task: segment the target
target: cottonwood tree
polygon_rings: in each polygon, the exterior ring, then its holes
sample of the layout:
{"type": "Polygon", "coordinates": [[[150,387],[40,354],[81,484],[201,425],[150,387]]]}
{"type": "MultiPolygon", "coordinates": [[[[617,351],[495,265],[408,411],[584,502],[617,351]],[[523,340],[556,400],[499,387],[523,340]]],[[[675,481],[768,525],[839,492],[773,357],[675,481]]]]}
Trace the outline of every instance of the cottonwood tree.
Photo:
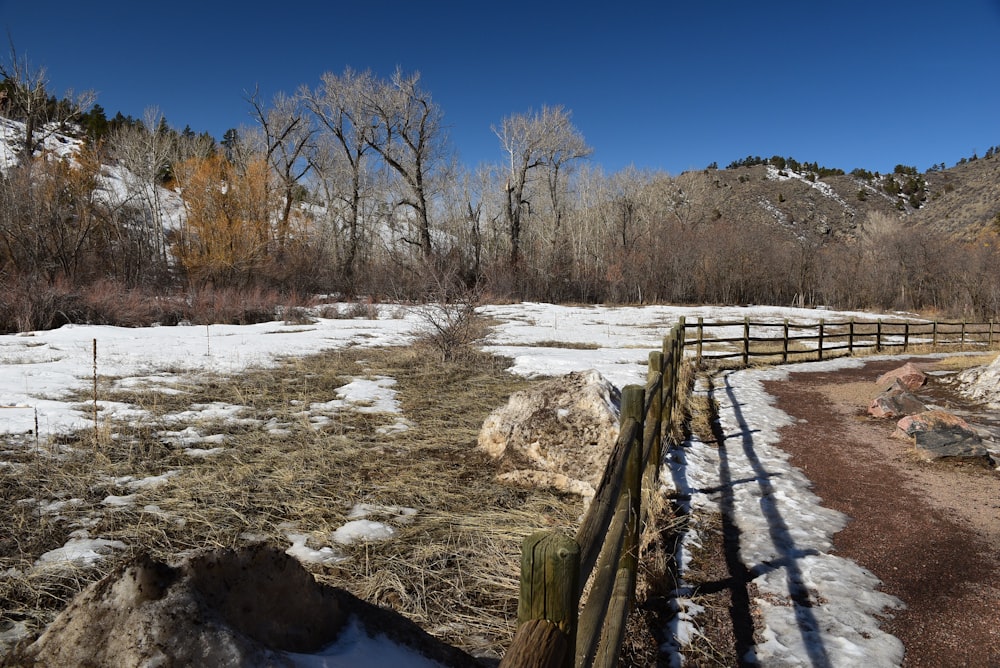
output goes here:
{"type": "Polygon", "coordinates": [[[372,196],[373,185],[369,156],[374,150],[372,146],[375,123],[369,101],[374,95],[375,82],[370,72],[357,73],[349,68],[341,75],[323,73],[320,84],[314,91],[304,86],[299,94],[316,119],[320,129],[314,149],[308,160],[320,178],[320,182],[325,190],[327,206],[333,211],[343,211],[346,242],[340,267],[348,284],[353,280],[362,240],[361,231],[366,204],[372,196]]]}
{"type": "Polygon", "coordinates": [[[520,263],[523,226],[526,212],[531,212],[536,183],[541,179],[552,209],[554,229],[559,230],[563,209],[561,198],[566,168],[571,162],[588,156],[592,151],[570,120],[571,114],[560,106],[552,107],[543,106],[541,111],[516,114],[504,118],[500,125],[492,128],[499,139],[505,154],[506,178],[503,187],[505,195],[504,212],[509,231],[511,267],[520,263]]]}
{"type": "Polygon", "coordinates": [[[367,108],[373,123],[372,132],[366,141],[397,177],[402,187],[397,203],[408,208],[412,213],[418,239],[403,237],[405,241],[419,247],[423,258],[428,261],[433,253],[431,229],[431,206],[437,178],[443,176],[446,140],[442,123],[443,113],[428,93],[421,88],[419,73],[406,75],[398,69],[389,81],[376,81],[374,86],[366,95],[367,108]]]}
{"type": "Polygon", "coordinates": [[[290,219],[300,182],[312,168],[312,164],[306,158],[315,132],[297,98],[278,93],[268,108],[261,100],[257,90],[246,98],[252,108],[259,131],[258,138],[262,144],[260,151],[276,176],[282,204],[277,220],[275,233],[279,256],[284,252],[290,228],[290,219]]]}
{"type": "Polygon", "coordinates": [[[63,100],[57,101],[49,95],[47,88],[48,80],[45,68],[33,68],[26,57],[19,55],[11,41],[8,59],[0,63],[0,77],[5,95],[4,103],[0,108],[6,117],[22,122],[24,126],[23,133],[18,139],[17,157],[20,163],[25,165],[39,151],[46,139],[61,130],[65,131],[65,124],[76,119],[94,103],[96,96],[91,90],[75,95],[70,90],[65,94],[63,100]]]}

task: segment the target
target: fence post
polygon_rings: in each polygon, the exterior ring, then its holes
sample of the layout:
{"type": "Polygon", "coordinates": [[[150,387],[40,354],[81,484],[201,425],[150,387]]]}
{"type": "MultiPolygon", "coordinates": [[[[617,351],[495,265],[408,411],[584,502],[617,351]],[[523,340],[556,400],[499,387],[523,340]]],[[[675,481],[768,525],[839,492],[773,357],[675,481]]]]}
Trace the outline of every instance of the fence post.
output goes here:
{"type": "Polygon", "coordinates": [[[698,317],[697,324],[697,335],[696,358],[696,365],[700,368],[702,363],[703,349],[704,321],[704,317],[698,317]]]}
{"type": "Polygon", "coordinates": [[[750,329],[749,318],[745,316],[744,320],[743,343],[743,366],[745,367],[749,366],[749,350],[750,342],[749,338],[750,329]]]}
{"type": "Polygon", "coordinates": [[[786,317],[783,321],[783,335],[782,358],[782,363],[785,364],[788,362],[789,346],[789,322],[786,317]]]}
{"type": "Polygon", "coordinates": [[[849,322],[849,327],[848,346],[849,356],[853,356],[854,350],[855,319],[852,317],[849,322]]]}
{"type": "Polygon", "coordinates": [[[677,332],[673,339],[673,345],[674,353],[672,357],[672,363],[673,369],[671,377],[671,403],[672,401],[670,416],[671,422],[676,412],[676,410],[680,408],[683,400],[683,393],[679,391],[680,373],[684,358],[685,334],[685,319],[682,315],[677,332]]]}
{"type": "Polygon", "coordinates": [[[575,540],[559,532],[537,532],[526,538],[522,546],[520,593],[518,608],[518,630],[501,666],[572,667],[577,625],[580,558],[579,546],[575,540]],[[545,638],[545,643],[539,642],[539,638],[545,638]]]}
{"type": "Polygon", "coordinates": [[[820,319],[818,327],[818,358],[821,362],[823,359],[824,335],[825,322],[824,319],[820,319]]]}
{"type": "Polygon", "coordinates": [[[989,322],[988,344],[986,348],[991,349],[993,345],[993,321],[992,318],[989,322]]]}
{"type": "Polygon", "coordinates": [[[904,326],[904,334],[903,351],[904,353],[908,352],[909,335],[910,329],[910,323],[905,321],[904,326]]]}
{"type": "Polygon", "coordinates": [[[645,417],[645,431],[651,441],[650,450],[643,464],[646,470],[646,479],[644,483],[644,515],[652,505],[652,499],[658,487],[659,470],[662,456],[662,422],[664,387],[667,378],[663,371],[663,352],[653,351],[649,353],[649,365],[647,375],[647,394],[651,396],[649,403],[649,412],[645,417]]]}
{"type": "Polygon", "coordinates": [[[663,387],[661,417],[664,433],[666,433],[673,415],[672,408],[675,385],[674,375],[675,371],[674,358],[676,354],[676,346],[675,341],[676,329],[664,339],[662,347],[663,365],[663,387]]]}
{"type": "Polygon", "coordinates": [[[963,320],[961,324],[960,347],[960,351],[964,351],[965,342],[966,336],[966,322],[963,320]]]}
{"type": "Polygon", "coordinates": [[[629,459],[626,471],[625,494],[629,508],[627,518],[627,525],[618,562],[606,621],[601,632],[601,638],[593,664],[594,668],[616,668],[619,664],[619,657],[624,638],[628,616],[634,603],[638,566],[640,527],[639,517],[640,505],[641,466],[636,451],[629,459]]]}
{"type": "Polygon", "coordinates": [[[882,320],[878,320],[876,324],[876,353],[881,352],[882,324],[882,320]]]}
{"type": "Polygon", "coordinates": [[[938,322],[934,321],[932,324],[932,347],[936,349],[938,344],[938,322]]]}
{"type": "Polygon", "coordinates": [[[596,566],[591,590],[580,618],[575,654],[576,666],[590,666],[604,638],[605,651],[613,649],[616,659],[620,644],[612,648],[608,648],[608,633],[613,635],[623,629],[624,617],[620,622],[609,615],[613,595],[619,587],[620,571],[629,567],[631,557],[637,556],[639,487],[641,483],[641,461],[645,388],[638,385],[627,385],[622,389],[621,404],[621,438],[625,437],[632,423],[638,426],[634,440],[629,442],[621,482],[622,488],[615,501],[615,515],[606,532],[605,541],[596,566]]]}

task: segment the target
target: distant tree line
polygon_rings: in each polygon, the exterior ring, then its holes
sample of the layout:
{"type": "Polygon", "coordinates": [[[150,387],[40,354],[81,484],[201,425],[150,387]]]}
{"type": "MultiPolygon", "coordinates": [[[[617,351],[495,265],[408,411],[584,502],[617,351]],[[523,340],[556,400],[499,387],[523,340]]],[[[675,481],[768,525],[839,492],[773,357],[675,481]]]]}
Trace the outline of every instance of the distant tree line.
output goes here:
{"type": "Polygon", "coordinates": [[[769,158],[763,158],[759,156],[748,156],[740,160],[735,160],[728,165],[726,169],[736,169],[742,167],[750,167],[760,165],[769,165],[781,170],[788,170],[798,173],[810,174],[817,178],[841,175],[845,173],[842,169],[822,166],[815,162],[800,162],[791,157],[783,157],[776,155],[769,158]]]}
{"type": "MultiPolygon", "coordinates": [[[[256,91],[245,96],[254,123],[227,131],[219,143],[205,133],[173,130],[154,108],[139,120],[118,114],[112,118],[85,96],[52,101],[42,74],[18,60],[4,69],[0,115],[26,125],[17,143],[17,161],[0,176],[0,283],[39,300],[57,290],[95,293],[89,286],[110,285],[156,297],[199,290],[272,291],[279,295],[327,293],[383,299],[422,299],[472,291],[487,298],[593,302],[748,303],[819,305],[848,308],[931,310],[988,317],[1000,313],[1000,246],[992,238],[964,244],[885,215],[869,215],[857,240],[806,239],[783,226],[731,219],[708,206],[709,180],[630,168],[609,174],[586,160],[592,151],[566,108],[545,106],[500,117],[492,128],[497,140],[496,162],[470,167],[457,161],[447,141],[444,114],[416,74],[399,70],[388,77],[348,69],[265,101],[256,91]],[[58,158],[45,141],[70,130],[87,139],[72,159],[58,158]]],[[[923,197],[927,186],[915,168],[899,165],[890,176],[854,170],[855,177],[880,181],[887,194],[923,197]]],[[[766,164],[820,178],[844,172],[786,157],[736,160],[729,168],[766,164]]],[[[12,320],[0,300],[0,330],[12,320]]]]}

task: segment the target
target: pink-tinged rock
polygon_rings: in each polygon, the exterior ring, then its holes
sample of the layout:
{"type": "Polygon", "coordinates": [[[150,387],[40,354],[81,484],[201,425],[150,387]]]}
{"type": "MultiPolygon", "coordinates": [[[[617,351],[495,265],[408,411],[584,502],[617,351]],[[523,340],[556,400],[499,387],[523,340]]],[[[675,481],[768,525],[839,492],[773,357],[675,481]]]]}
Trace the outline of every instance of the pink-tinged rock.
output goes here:
{"type": "Polygon", "coordinates": [[[919,413],[926,411],[926,407],[916,396],[909,392],[901,382],[896,381],[890,388],[883,392],[872,401],[868,408],[869,415],[878,418],[890,418],[919,413]]]}
{"type": "Polygon", "coordinates": [[[948,429],[952,431],[957,430],[968,432],[971,436],[977,434],[965,420],[958,416],[943,410],[930,410],[904,417],[897,422],[897,428],[901,434],[911,438],[918,432],[923,432],[948,429]]]}
{"type": "Polygon", "coordinates": [[[926,381],[926,375],[916,366],[912,363],[908,363],[900,367],[886,373],[881,376],[876,380],[876,384],[880,386],[889,386],[897,382],[901,383],[907,390],[914,390],[924,385],[926,381]]]}

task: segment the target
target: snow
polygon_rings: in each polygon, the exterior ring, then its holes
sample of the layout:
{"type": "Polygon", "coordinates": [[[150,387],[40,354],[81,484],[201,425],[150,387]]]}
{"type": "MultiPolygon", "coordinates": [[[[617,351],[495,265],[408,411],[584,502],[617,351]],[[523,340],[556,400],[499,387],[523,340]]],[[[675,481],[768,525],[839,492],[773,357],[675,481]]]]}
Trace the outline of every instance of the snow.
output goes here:
{"type": "Polygon", "coordinates": [[[441,664],[423,656],[417,655],[408,649],[395,643],[384,635],[373,637],[368,635],[356,618],[352,616],[336,642],[314,654],[302,654],[292,653],[288,655],[295,667],[302,668],[351,668],[364,665],[368,668],[393,668],[397,667],[420,668],[439,668],[441,664]]]}
{"type": "MultiPolygon", "coordinates": [[[[756,660],[765,665],[805,665],[855,666],[861,658],[866,666],[896,666],[902,661],[903,649],[898,639],[879,630],[876,616],[903,606],[899,600],[877,591],[879,579],[852,561],[831,554],[833,535],[845,526],[849,517],[822,506],[804,473],[789,464],[787,455],[780,448],[778,429],[791,423],[791,417],[774,407],[761,382],[787,378],[788,368],[727,372],[722,378],[723,386],[710,390],[718,406],[720,429],[725,438],[724,447],[707,447],[695,440],[671,455],[671,466],[663,471],[664,483],[681,486],[690,497],[692,509],[729,512],[740,535],[740,559],[753,575],[760,595],[758,601],[766,628],[765,641],[755,647],[756,660]]],[[[801,370],[824,371],[862,364],[854,358],[801,365],[801,370]]]]}
{"type": "Polygon", "coordinates": [[[819,191],[822,195],[835,201],[842,206],[849,212],[853,213],[854,209],[843,200],[833,189],[830,185],[817,178],[811,180],[804,175],[789,169],[779,170],[774,165],[767,165],[767,179],[782,181],[792,179],[797,180],[819,191]]]}
{"type": "Polygon", "coordinates": [[[121,541],[91,538],[86,530],[81,529],[71,533],[70,538],[64,546],[42,554],[36,562],[37,567],[84,566],[92,565],[114,550],[122,550],[127,549],[127,545],[121,541]]]}
{"type": "MultiPolygon", "coordinates": [[[[765,630],[752,658],[764,665],[897,666],[903,657],[899,641],[878,629],[878,618],[901,604],[876,590],[879,580],[853,562],[831,554],[832,539],[848,518],[821,505],[804,473],[791,466],[779,443],[778,429],[790,420],[762,389],[762,380],[783,378],[788,368],[728,372],[713,391],[719,403],[721,428],[727,439],[723,450],[693,440],[668,456],[661,483],[689,495],[692,513],[728,510],[741,533],[740,558],[756,579],[765,630]]],[[[275,322],[244,326],[118,328],[103,326],[66,326],[56,330],[0,336],[0,434],[7,434],[8,448],[30,445],[37,418],[40,436],[48,437],[92,425],[89,409],[69,397],[72,392],[86,392],[93,381],[93,343],[96,339],[98,375],[115,379],[114,386],[180,392],[208,373],[231,373],[277,364],[281,359],[351,346],[371,347],[406,344],[426,323],[414,309],[401,309],[400,317],[381,320],[319,319],[308,327],[275,322]]],[[[822,319],[874,318],[871,314],[773,307],[603,307],[523,303],[482,307],[483,314],[499,322],[483,347],[513,360],[512,372],[531,378],[595,369],[619,387],[644,382],[649,351],[660,350],[663,338],[679,319],[741,322],[745,319],[812,325],[822,319]]],[[[396,530],[419,514],[416,508],[357,505],[344,525],[322,536],[287,527],[288,553],[305,562],[332,564],[344,557],[337,547],[357,541],[392,540],[396,530]]],[[[363,370],[328,402],[300,407],[317,426],[337,411],[378,412],[392,420],[385,431],[404,438],[408,419],[398,401],[393,378],[365,375],[363,370]]],[[[225,435],[212,433],[207,423],[238,420],[268,430],[282,430],[280,421],[251,421],[242,405],[204,404],[173,416],[179,430],[159,433],[192,456],[208,456],[225,450],[225,435]]],[[[356,631],[317,655],[295,657],[298,666],[346,666],[362,655],[367,665],[433,665],[386,642],[356,631]]],[[[37,566],[93,563],[108,553],[127,548],[123,542],[90,536],[85,528],[76,530],[64,546],[40,556],[37,566]]],[[[670,627],[674,641],[664,648],[680,666],[686,645],[698,634],[699,607],[682,584],[673,603],[679,614],[670,627]]],[[[158,477],[115,479],[123,494],[104,499],[109,509],[132,503],[138,489],[153,495],[180,472],[173,471],[158,477]]],[[[57,513],[75,504],[73,499],[29,500],[42,513],[57,513]]],[[[105,409],[141,421],[141,407],[101,404],[105,409]]],[[[681,546],[681,565],[685,565],[698,538],[696,525],[681,546]]],[[[805,365],[802,370],[824,370],[858,362],[839,360],[805,365]]],[[[143,510],[159,514],[162,510],[152,502],[143,510]]],[[[731,336],[741,336],[742,325],[734,327],[731,336]]],[[[95,525],[77,518],[78,528],[95,525]]]]}

